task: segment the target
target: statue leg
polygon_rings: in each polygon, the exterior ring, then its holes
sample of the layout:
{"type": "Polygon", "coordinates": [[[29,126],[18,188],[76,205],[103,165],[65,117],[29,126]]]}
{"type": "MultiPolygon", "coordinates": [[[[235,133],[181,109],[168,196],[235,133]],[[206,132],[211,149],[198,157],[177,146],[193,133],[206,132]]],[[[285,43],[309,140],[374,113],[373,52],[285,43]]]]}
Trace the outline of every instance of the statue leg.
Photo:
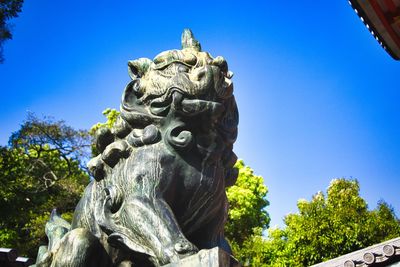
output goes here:
{"type": "MultiPolygon", "coordinates": [[[[215,247],[219,247],[226,251],[227,253],[232,254],[230,246],[224,236],[224,227],[226,220],[226,216],[227,205],[226,196],[222,195],[221,199],[213,207],[209,208],[204,211],[209,216],[204,216],[200,213],[196,223],[200,222],[201,226],[194,231],[187,233],[187,238],[193,242],[196,246],[202,249],[210,249],[215,247]]],[[[185,226],[187,228],[191,226],[190,224],[185,226]]]]}
{"type": "Polygon", "coordinates": [[[60,241],[59,245],[53,253],[51,267],[67,266],[70,267],[107,267],[112,266],[111,260],[98,238],[97,238],[87,230],[82,228],[77,228],[67,233],[60,241]]]}

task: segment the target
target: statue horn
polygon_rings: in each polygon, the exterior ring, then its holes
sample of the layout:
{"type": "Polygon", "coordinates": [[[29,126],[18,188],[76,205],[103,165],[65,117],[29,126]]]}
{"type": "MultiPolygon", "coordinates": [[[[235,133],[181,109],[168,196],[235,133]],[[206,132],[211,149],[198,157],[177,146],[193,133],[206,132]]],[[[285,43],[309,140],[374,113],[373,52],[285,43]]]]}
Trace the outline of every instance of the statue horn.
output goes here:
{"type": "Polygon", "coordinates": [[[196,40],[191,30],[189,29],[184,29],[183,33],[182,34],[181,41],[182,45],[182,49],[189,48],[191,48],[199,52],[201,51],[201,47],[200,43],[196,40]]]}

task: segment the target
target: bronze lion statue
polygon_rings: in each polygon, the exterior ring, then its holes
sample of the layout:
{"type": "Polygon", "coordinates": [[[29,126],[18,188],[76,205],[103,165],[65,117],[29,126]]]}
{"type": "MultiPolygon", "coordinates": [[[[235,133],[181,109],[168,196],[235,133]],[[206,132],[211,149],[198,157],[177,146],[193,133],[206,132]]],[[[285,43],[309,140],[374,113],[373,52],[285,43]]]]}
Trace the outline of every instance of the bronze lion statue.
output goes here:
{"type": "Polygon", "coordinates": [[[196,253],[201,249],[219,247],[230,253],[230,248],[224,237],[224,225],[226,221],[228,204],[224,188],[235,183],[238,171],[232,167],[237,159],[232,148],[237,136],[238,113],[233,92],[232,75],[224,58],[220,57],[213,58],[209,53],[201,51],[200,45],[189,29],[182,33],[182,49],[166,51],[156,56],[153,60],[142,58],[128,62],[128,71],[132,80],[124,90],[118,119],[112,129],[102,128],[96,133],[96,145],[99,155],[89,161],[88,166],[94,179],[87,187],[82,198],[76,208],[71,226],[54,212],[46,226],[49,244],[39,249],[36,266],[161,266],[196,253]]]}

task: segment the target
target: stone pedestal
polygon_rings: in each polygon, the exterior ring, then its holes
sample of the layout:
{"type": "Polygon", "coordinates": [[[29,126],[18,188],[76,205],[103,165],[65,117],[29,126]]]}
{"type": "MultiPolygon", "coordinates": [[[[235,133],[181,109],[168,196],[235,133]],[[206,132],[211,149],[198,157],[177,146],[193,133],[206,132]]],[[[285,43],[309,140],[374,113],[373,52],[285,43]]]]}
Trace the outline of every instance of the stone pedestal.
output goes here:
{"type": "Polygon", "coordinates": [[[199,251],[198,253],[189,257],[183,259],[176,263],[171,263],[162,267],[239,267],[241,266],[236,260],[223,250],[217,247],[212,249],[199,251]]]}

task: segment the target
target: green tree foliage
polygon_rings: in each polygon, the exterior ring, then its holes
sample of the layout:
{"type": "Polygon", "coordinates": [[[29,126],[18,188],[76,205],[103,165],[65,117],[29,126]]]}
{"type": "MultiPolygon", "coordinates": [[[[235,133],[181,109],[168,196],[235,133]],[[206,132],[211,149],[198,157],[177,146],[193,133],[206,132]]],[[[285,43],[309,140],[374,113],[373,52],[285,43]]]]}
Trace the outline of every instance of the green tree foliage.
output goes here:
{"type": "Polygon", "coordinates": [[[89,132],[92,135],[94,135],[97,130],[104,127],[111,128],[115,123],[120,112],[115,109],[107,108],[101,113],[106,117],[107,121],[103,123],[100,122],[92,126],[89,132]]]}
{"type": "MultiPolygon", "coordinates": [[[[117,120],[117,116],[121,113],[115,109],[107,108],[102,112],[104,116],[108,119],[104,123],[100,122],[92,126],[90,130],[89,129],[89,134],[94,138],[97,131],[102,128],[110,128],[110,130],[117,120]]],[[[95,144],[95,140],[93,140],[91,147],[92,156],[96,156],[100,153],[98,152],[95,144]]]]}
{"type": "Polygon", "coordinates": [[[260,266],[256,258],[252,257],[254,253],[249,254],[250,250],[261,249],[258,245],[262,239],[262,231],[268,227],[270,221],[270,217],[265,209],[269,204],[266,198],[268,190],[265,185],[262,177],[254,175],[253,171],[250,167],[246,166],[242,160],[238,160],[235,165],[239,172],[238,178],[236,184],[227,189],[227,195],[230,207],[228,214],[228,220],[225,226],[225,233],[232,247],[234,254],[241,262],[251,264],[251,266],[260,266]]]}
{"type": "Polygon", "coordinates": [[[0,192],[0,247],[13,247],[19,249],[20,253],[31,257],[35,257],[39,243],[45,241],[44,226],[52,209],[57,208],[68,219],[71,215],[85,187],[89,181],[89,177],[82,167],[84,163],[83,160],[88,151],[90,140],[88,134],[84,131],[77,131],[67,126],[61,121],[54,121],[48,118],[40,120],[30,114],[19,130],[11,135],[8,147],[0,147],[0,192]]]}
{"type": "Polygon", "coordinates": [[[333,179],[326,193],[318,192],[310,201],[298,200],[298,213],[287,215],[284,220],[286,227],[282,229],[270,229],[268,238],[261,241],[265,253],[258,253],[258,257],[263,257],[262,263],[266,264],[261,266],[308,266],[390,239],[400,235],[400,225],[391,207],[383,201],[379,202],[377,208],[370,211],[365,201],[359,194],[359,184],[356,180],[340,179],[333,179]]]}
{"type": "Polygon", "coordinates": [[[7,23],[7,21],[15,17],[17,17],[19,12],[21,12],[22,7],[23,3],[23,0],[1,0],[0,3],[0,62],[1,64],[4,60],[3,55],[3,43],[7,40],[12,38],[11,28],[9,23],[7,23]]]}

